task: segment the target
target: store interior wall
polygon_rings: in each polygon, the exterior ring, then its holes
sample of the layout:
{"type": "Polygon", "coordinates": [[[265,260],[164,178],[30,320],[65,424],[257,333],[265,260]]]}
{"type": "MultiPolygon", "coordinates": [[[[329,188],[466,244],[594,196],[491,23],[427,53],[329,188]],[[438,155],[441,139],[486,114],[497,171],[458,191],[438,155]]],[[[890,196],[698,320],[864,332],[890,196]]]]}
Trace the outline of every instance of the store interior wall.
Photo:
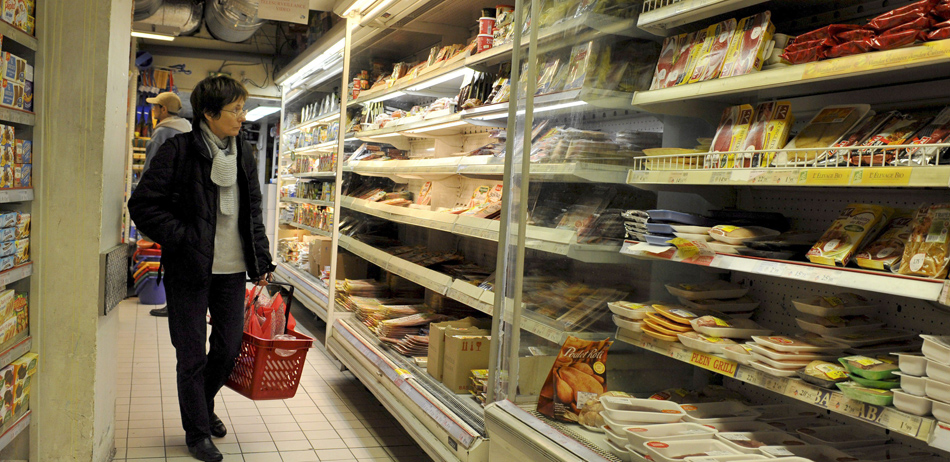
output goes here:
{"type": "Polygon", "coordinates": [[[38,17],[38,65],[36,145],[34,220],[33,257],[44,264],[36,266],[31,289],[31,327],[35,350],[44,358],[43,373],[38,374],[38,392],[32,402],[34,422],[30,434],[30,460],[110,460],[114,441],[115,365],[117,314],[101,317],[98,301],[100,251],[118,244],[123,192],[128,65],[132,0],[114,0],[110,2],[80,2],[61,0],[41,2],[38,17]]]}
{"type": "Polygon", "coordinates": [[[268,62],[266,71],[261,59],[246,58],[242,60],[230,60],[226,62],[220,59],[208,59],[157,54],[153,54],[153,66],[157,68],[185,64],[185,69],[192,71],[190,75],[178,72],[174,74],[175,84],[179,90],[190,94],[191,90],[202,80],[214,72],[227,72],[237,79],[244,81],[251,97],[274,98],[280,98],[280,93],[270,76],[270,68],[268,62]]]}

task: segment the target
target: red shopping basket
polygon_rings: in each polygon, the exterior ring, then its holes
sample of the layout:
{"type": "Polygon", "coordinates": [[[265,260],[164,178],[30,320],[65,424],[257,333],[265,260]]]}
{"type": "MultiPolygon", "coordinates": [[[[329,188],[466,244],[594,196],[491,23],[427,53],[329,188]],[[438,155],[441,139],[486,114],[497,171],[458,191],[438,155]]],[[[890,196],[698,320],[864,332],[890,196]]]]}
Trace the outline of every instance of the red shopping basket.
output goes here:
{"type": "MultiPolygon", "coordinates": [[[[258,337],[244,331],[241,350],[235,361],[235,365],[225,385],[242,395],[253,400],[287,399],[295,396],[306,360],[306,355],[313,343],[314,339],[287,328],[286,333],[297,338],[292,340],[271,340],[258,337]]],[[[281,291],[286,304],[285,312],[289,320],[290,310],[294,287],[288,284],[271,283],[275,286],[279,286],[287,291],[281,291]]]]}

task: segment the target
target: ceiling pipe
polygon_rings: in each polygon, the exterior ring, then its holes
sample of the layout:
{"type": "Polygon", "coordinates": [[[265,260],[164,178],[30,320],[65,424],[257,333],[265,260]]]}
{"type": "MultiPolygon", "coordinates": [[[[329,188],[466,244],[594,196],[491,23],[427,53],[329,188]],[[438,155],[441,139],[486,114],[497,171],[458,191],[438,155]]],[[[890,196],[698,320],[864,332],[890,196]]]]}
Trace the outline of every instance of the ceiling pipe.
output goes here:
{"type": "MultiPolygon", "coordinates": [[[[147,17],[142,19],[137,18],[133,27],[136,30],[141,30],[167,33],[178,36],[187,36],[192,35],[200,29],[204,14],[204,0],[164,0],[159,2],[161,6],[147,17]]],[[[136,10],[138,11],[139,3],[144,0],[136,0],[136,10]]]]}
{"type": "Polygon", "coordinates": [[[255,0],[207,0],[205,10],[205,19],[209,32],[217,39],[229,42],[242,42],[248,39],[258,31],[265,21],[257,17],[259,3],[255,0]]]}

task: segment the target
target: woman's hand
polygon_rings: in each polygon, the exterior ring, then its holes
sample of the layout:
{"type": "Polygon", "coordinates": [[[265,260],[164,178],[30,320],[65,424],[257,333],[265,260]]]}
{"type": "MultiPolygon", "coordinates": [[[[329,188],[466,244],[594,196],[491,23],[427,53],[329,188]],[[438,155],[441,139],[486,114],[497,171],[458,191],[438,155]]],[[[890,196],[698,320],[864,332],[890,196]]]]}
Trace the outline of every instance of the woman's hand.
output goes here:
{"type": "Polygon", "coordinates": [[[268,273],[264,275],[263,275],[257,283],[258,286],[267,286],[273,279],[273,275],[272,273],[268,273]]]}

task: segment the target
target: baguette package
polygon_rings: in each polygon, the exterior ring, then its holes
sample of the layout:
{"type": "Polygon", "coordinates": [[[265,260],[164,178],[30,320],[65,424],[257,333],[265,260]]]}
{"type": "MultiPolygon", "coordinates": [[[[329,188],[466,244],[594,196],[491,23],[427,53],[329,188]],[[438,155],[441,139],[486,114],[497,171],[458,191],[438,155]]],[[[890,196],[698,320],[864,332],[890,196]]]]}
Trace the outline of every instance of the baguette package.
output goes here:
{"type": "MultiPolygon", "coordinates": [[[[870,111],[870,105],[865,104],[829,106],[820,110],[785,148],[790,149],[819,148],[828,148],[840,141],[843,136],[851,131],[870,111]]],[[[780,165],[788,163],[804,163],[809,164],[815,161],[826,149],[811,151],[797,151],[780,153],[776,161],[780,165]]]]}
{"type": "Polygon", "coordinates": [[[538,412],[554,419],[568,422],[577,423],[579,419],[579,413],[590,400],[599,396],[606,391],[606,364],[607,354],[612,342],[609,338],[601,341],[590,341],[568,336],[541,389],[537,407],[538,412]]]}
{"type": "Polygon", "coordinates": [[[950,246],[950,204],[940,204],[921,208],[917,213],[914,224],[914,229],[906,243],[898,272],[900,274],[940,279],[947,278],[950,246]]]}
{"type": "Polygon", "coordinates": [[[844,209],[832,225],[811,248],[805,255],[812,263],[833,266],[846,266],[852,257],[863,245],[868,239],[872,239],[885,224],[893,213],[892,209],[883,206],[862,204],[852,204],[844,209]]]}
{"type": "Polygon", "coordinates": [[[885,228],[883,233],[858,252],[855,256],[856,263],[861,267],[871,269],[892,271],[897,269],[902,257],[906,243],[914,229],[914,222],[911,213],[899,213],[891,219],[885,228]]]}

